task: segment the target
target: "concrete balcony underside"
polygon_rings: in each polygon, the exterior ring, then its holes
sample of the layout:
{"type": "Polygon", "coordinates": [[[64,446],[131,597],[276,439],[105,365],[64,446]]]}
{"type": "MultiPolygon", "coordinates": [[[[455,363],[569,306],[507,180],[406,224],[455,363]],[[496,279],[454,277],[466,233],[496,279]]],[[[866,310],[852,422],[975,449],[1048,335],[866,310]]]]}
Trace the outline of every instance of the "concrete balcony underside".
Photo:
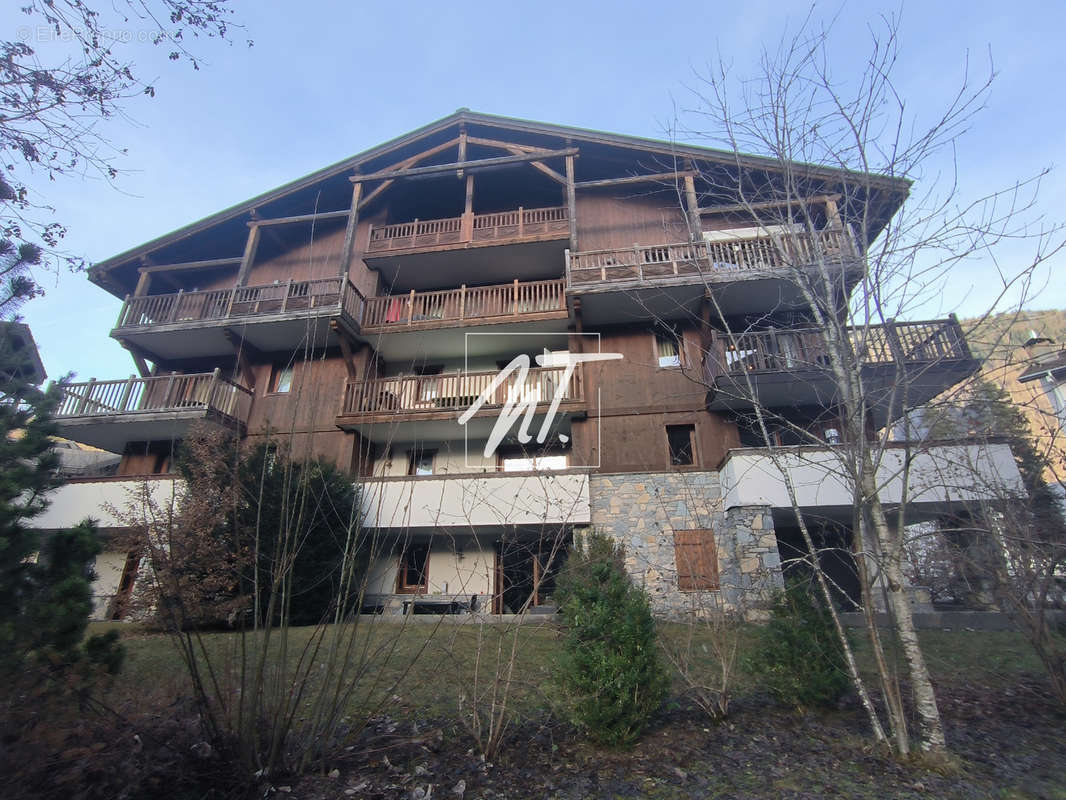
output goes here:
{"type": "Polygon", "coordinates": [[[366,527],[383,529],[442,528],[498,530],[564,524],[588,524],[590,520],[588,476],[585,472],[562,472],[512,473],[490,473],[475,475],[431,476],[366,480],[360,487],[366,527]]]}
{"type": "Polygon", "coordinates": [[[49,494],[50,503],[44,512],[33,520],[33,527],[40,530],[57,530],[72,527],[88,517],[94,518],[101,529],[130,527],[131,522],[124,515],[130,502],[140,507],[141,500],[146,498],[159,509],[167,509],[177,490],[183,485],[172,477],[164,476],[151,476],[142,478],[73,479],[49,494]]]}
{"type": "MultiPolygon", "coordinates": [[[[997,502],[1025,497],[1025,489],[1008,444],[988,442],[927,445],[892,444],[881,452],[875,451],[877,483],[881,500],[891,511],[903,498],[904,465],[910,461],[907,489],[908,521],[913,522],[973,506],[981,502],[997,502]]],[[[724,507],[768,506],[774,509],[792,509],[792,504],[782,472],[786,470],[795,488],[797,504],[801,510],[850,525],[855,510],[849,464],[854,450],[845,445],[781,447],[770,450],[762,448],[743,448],[730,450],[720,470],[724,507]]]]}

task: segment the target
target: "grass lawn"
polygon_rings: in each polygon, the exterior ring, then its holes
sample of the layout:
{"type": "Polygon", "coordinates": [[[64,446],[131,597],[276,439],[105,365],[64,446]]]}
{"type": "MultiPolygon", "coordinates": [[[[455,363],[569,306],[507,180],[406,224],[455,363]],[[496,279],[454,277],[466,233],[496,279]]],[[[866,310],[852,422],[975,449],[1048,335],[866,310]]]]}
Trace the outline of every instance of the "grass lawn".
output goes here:
{"type": "MultiPolygon", "coordinates": [[[[545,797],[562,800],[592,797],[642,798],[733,797],[812,798],[1000,798],[1007,800],[1066,799],[1066,716],[1050,699],[1041,665],[1020,633],[922,631],[924,649],[936,686],[954,759],[948,770],[901,762],[871,747],[865,718],[853,697],[834,709],[799,712],[774,704],[739,665],[729,720],[716,726],[684,699],[681,679],[675,679],[673,696],[638,744],[626,752],[599,749],[552,714],[551,664],[560,640],[554,625],[497,626],[457,623],[454,618],[441,622],[419,620],[405,625],[375,619],[357,634],[353,650],[364,665],[364,679],[347,707],[353,717],[375,713],[370,747],[339,763],[340,778],[300,778],[291,795],[310,798],[411,796],[413,787],[432,784],[442,797],[461,779],[469,787],[464,800],[545,797]],[[481,761],[458,715],[458,697],[488,692],[498,663],[506,663],[514,646],[516,655],[511,703],[517,714],[509,743],[494,765],[481,761]],[[439,731],[435,744],[425,742],[426,730],[439,731]],[[338,794],[342,785],[355,793],[338,794]]],[[[110,693],[117,706],[136,704],[165,710],[188,686],[176,649],[166,636],[120,625],[127,651],[127,665],[110,693]]],[[[203,647],[220,671],[232,666],[241,640],[237,633],[204,634],[203,647]]],[[[292,629],[286,663],[296,665],[313,639],[314,628],[292,629]]],[[[869,653],[860,631],[853,640],[863,670],[873,676],[869,653]]],[[[741,653],[752,644],[756,628],[741,631],[741,653]]],[[[668,638],[684,634],[682,626],[666,625],[661,632],[668,638]]],[[[696,635],[696,652],[703,654],[707,639],[696,635]]]]}

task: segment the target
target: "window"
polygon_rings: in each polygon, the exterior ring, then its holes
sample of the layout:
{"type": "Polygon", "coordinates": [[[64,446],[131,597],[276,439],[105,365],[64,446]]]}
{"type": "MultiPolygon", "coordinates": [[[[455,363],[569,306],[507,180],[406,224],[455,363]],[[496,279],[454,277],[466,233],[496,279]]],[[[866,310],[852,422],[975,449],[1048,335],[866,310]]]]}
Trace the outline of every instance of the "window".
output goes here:
{"type": "Polygon", "coordinates": [[[668,425],[666,428],[670,461],[671,466],[688,466],[695,464],[694,449],[694,425],[668,425]]]}
{"type": "Polygon", "coordinates": [[[277,393],[286,393],[290,391],[293,382],[294,368],[291,363],[286,365],[274,365],[272,372],[270,386],[270,391],[277,393]]]}
{"type": "Polygon", "coordinates": [[[502,456],[503,471],[507,472],[530,471],[542,471],[563,470],[567,468],[567,455],[561,454],[529,455],[517,453],[502,456]]]}
{"type": "Polygon", "coordinates": [[[681,365],[679,342],[677,336],[671,332],[666,332],[656,331],[655,336],[655,348],[657,361],[660,368],[680,367],[681,365]]]}
{"type": "Polygon", "coordinates": [[[437,451],[435,450],[413,450],[409,452],[409,465],[408,474],[417,476],[420,475],[430,475],[434,474],[434,461],[437,451]]]}
{"type": "Polygon", "coordinates": [[[831,445],[837,445],[841,443],[842,439],[839,429],[831,427],[824,429],[823,434],[824,440],[831,445]]]}
{"type": "Polygon", "coordinates": [[[409,543],[400,556],[398,572],[398,592],[407,593],[425,593],[428,586],[429,543],[409,543]]]}
{"type": "Polygon", "coordinates": [[[674,531],[675,558],[679,591],[719,590],[718,561],[713,531],[705,529],[674,531]]]}
{"type": "MultiPolygon", "coordinates": [[[[439,393],[439,379],[435,377],[421,377],[418,382],[418,396],[421,402],[432,402],[438,399],[439,393]]],[[[443,370],[443,366],[424,366],[416,370],[417,374],[421,376],[436,376],[442,374],[443,370]]]]}

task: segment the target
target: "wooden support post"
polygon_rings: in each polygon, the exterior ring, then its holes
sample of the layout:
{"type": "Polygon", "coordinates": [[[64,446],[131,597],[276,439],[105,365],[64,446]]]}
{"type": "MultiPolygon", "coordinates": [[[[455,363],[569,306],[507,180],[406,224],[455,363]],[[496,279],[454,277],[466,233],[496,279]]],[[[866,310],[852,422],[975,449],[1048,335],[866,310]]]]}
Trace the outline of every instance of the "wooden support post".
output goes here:
{"type": "MultiPolygon", "coordinates": [[[[458,156],[457,161],[460,163],[465,162],[466,158],[467,144],[467,132],[464,124],[461,128],[460,126],[458,148],[458,156]]],[[[460,168],[456,172],[457,179],[462,179],[464,175],[464,170],[460,168]]]]}
{"type": "Polygon", "coordinates": [[[256,254],[260,239],[260,226],[256,224],[251,224],[248,237],[238,273],[236,277],[235,286],[240,288],[246,284],[250,270],[256,254]]]}
{"type": "Polygon", "coordinates": [[[825,200],[825,205],[827,221],[827,227],[835,229],[842,229],[843,225],[836,200],[836,196],[827,196],[825,200]]]}
{"type": "Polygon", "coordinates": [[[702,226],[700,220],[698,202],[694,182],[694,177],[690,174],[685,174],[684,180],[687,217],[690,236],[690,241],[697,242],[702,238],[702,226]]]}
{"type": "Polygon", "coordinates": [[[349,213],[339,268],[339,275],[343,278],[349,274],[355,248],[355,242],[357,234],[360,200],[362,193],[362,182],[354,182],[351,208],[349,213]]]}
{"type": "Polygon", "coordinates": [[[147,271],[142,270],[139,275],[138,281],[134,293],[134,297],[141,297],[147,295],[150,287],[151,279],[151,273],[147,271]]]}
{"type": "Polygon", "coordinates": [[[575,174],[574,167],[574,156],[568,155],[565,160],[566,168],[566,200],[568,211],[570,234],[570,249],[572,253],[578,252],[576,209],[575,174]]]}
{"type": "Polygon", "coordinates": [[[461,221],[461,240],[465,242],[469,242],[473,240],[473,213],[472,204],[474,188],[474,174],[467,174],[466,179],[464,211],[461,221]]]}
{"type": "Polygon", "coordinates": [[[357,377],[357,371],[350,345],[342,332],[337,331],[338,338],[342,355],[346,370],[348,381],[354,381],[357,377]]]}

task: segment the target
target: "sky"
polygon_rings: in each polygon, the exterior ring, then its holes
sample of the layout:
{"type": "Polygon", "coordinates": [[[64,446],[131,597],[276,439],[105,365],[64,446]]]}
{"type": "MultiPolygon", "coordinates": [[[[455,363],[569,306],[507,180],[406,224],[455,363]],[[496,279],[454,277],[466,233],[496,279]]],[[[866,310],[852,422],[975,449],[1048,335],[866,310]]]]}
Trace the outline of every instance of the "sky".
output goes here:
{"type": "MultiPolygon", "coordinates": [[[[719,53],[740,77],[754,73],[762,47],[774,47],[786,26],[799,24],[812,7],[805,2],[755,0],[742,4],[718,2],[502,2],[254,2],[237,0],[232,44],[208,40],[191,42],[202,69],[167,61],[165,52],[139,41],[147,28],[136,21],[111,23],[130,41],[126,55],[156,88],[155,98],[140,98],[126,106],[126,116],[105,122],[99,130],[127,152],[116,162],[122,173],[113,183],[88,174],[54,181],[36,175],[31,186],[69,230],[63,248],[96,262],[466,107],[475,111],[664,139],[675,117],[698,104],[693,91],[719,53]]],[[[1061,100],[1066,58],[1060,37],[1066,29],[1066,3],[1052,1],[883,3],[872,1],[815,5],[813,18],[833,23],[829,54],[840,75],[869,53],[870,28],[881,14],[899,13],[901,56],[894,74],[908,109],[927,119],[950,99],[969,67],[971,77],[997,71],[986,107],[957,146],[962,197],[975,197],[1050,168],[1031,216],[1050,224],[1066,218],[1066,105],[1061,100]]],[[[131,357],[108,335],[122,304],[78,273],[42,273],[47,294],[23,307],[50,377],[119,378],[135,372],[131,357]]],[[[981,313],[996,296],[995,266],[990,262],[960,265],[929,315],[981,313]]],[[[1065,253],[1044,265],[1031,308],[1066,307],[1065,253]]],[[[12,4],[0,13],[5,38],[28,41],[45,60],[61,46],[30,26],[12,4]]],[[[954,179],[943,163],[921,174],[916,191],[954,179]]],[[[998,257],[1005,269],[1032,256],[1020,243],[998,257]]]]}

